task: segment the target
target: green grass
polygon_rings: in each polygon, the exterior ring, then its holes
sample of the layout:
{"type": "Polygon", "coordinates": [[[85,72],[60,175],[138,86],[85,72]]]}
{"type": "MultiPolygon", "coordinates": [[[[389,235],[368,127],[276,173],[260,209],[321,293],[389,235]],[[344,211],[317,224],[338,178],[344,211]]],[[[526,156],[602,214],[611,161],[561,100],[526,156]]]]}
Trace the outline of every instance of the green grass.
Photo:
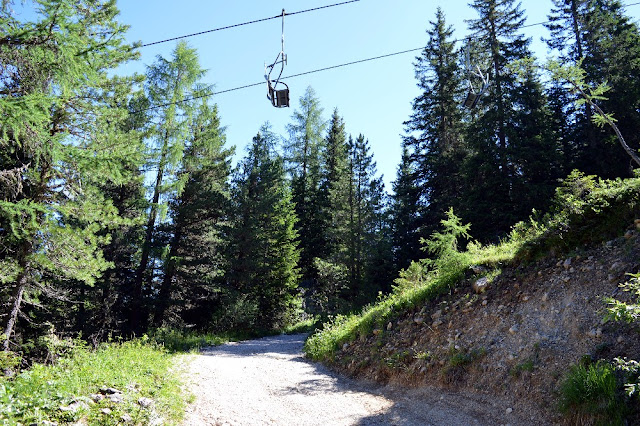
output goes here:
{"type": "Polygon", "coordinates": [[[231,341],[242,340],[243,336],[237,334],[233,334],[224,335],[192,331],[186,331],[169,328],[159,328],[150,332],[150,340],[166,349],[169,353],[193,352],[209,346],[216,346],[231,341]]]}
{"type": "Polygon", "coordinates": [[[179,379],[180,373],[175,367],[175,356],[170,355],[162,348],[144,339],[138,339],[130,342],[103,344],[95,352],[77,343],[70,355],[61,359],[54,365],[37,364],[13,378],[0,377],[0,423],[8,425],[23,424],[41,424],[46,421],[62,424],[76,422],[106,425],[121,424],[122,415],[129,415],[134,424],[148,424],[155,419],[162,418],[165,424],[177,424],[182,417],[188,396],[182,391],[179,379]],[[99,393],[101,387],[113,387],[123,392],[123,402],[118,404],[105,400],[95,403],[90,399],[90,395],[99,393]],[[152,409],[141,407],[137,401],[142,397],[153,399],[152,409]],[[63,410],[75,401],[83,402],[83,407],[74,412],[63,410]],[[108,415],[101,411],[106,408],[110,410],[108,415]]]}
{"type": "Polygon", "coordinates": [[[570,369],[561,386],[560,391],[561,398],[560,403],[560,410],[577,423],[584,424],[614,425],[622,424],[625,406],[618,392],[618,387],[613,366],[603,361],[587,365],[582,364],[576,365],[570,369]]]}

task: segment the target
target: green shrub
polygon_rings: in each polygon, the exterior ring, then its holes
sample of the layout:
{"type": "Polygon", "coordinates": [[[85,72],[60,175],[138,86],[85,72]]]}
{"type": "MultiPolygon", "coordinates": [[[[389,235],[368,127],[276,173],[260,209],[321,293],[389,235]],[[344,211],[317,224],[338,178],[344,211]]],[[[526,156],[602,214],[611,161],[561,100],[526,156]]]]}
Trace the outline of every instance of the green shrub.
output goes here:
{"type": "Polygon", "coordinates": [[[229,337],[200,332],[190,331],[186,331],[170,328],[163,327],[152,331],[150,334],[150,340],[163,347],[168,351],[172,353],[198,351],[203,348],[209,346],[216,346],[231,340],[229,337]]]}
{"type": "Polygon", "coordinates": [[[602,360],[594,364],[580,364],[572,366],[560,387],[560,410],[578,424],[592,424],[609,425],[622,424],[625,406],[618,392],[618,388],[614,367],[602,360]]]}

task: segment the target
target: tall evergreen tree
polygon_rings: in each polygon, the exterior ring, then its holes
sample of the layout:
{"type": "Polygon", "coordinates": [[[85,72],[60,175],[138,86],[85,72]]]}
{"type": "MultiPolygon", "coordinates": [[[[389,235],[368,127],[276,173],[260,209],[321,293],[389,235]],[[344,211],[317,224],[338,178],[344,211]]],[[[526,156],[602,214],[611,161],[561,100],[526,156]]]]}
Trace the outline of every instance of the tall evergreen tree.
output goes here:
{"type": "Polygon", "coordinates": [[[155,307],[154,324],[159,327],[163,322],[176,323],[177,319],[201,326],[205,325],[210,316],[207,312],[216,301],[217,289],[220,285],[220,279],[227,268],[227,260],[224,255],[225,247],[224,238],[230,201],[229,196],[228,179],[230,172],[230,157],[234,151],[224,148],[225,138],[218,115],[217,106],[210,107],[206,100],[199,105],[189,129],[190,133],[179,173],[179,179],[185,181],[184,190],[170,204],[170,213],[172,220],[169,226],[171,237],[164,265],[164,272],[155,307]],[[173,312],[174,320],[167,321],[167,312],[173,312]]]}
{"type": "Polygon", "coordinates": [[[0,280],[3,285],[2,304],[8,308],[2,313],[4,349],[8,351],[25,295],[54,290],[49,285],[67,280],[92,285],[100,274],[109,267],[99,247],[109,239],[99,235],[100,231],[119,222],[117,211],[110,200],[106,200],[98,185],[106,182],[121,183],[127,180],[122,159],[134,155],[135,146],[119,126],[127,112],[113,101],[113,92],[128,91],[131,82],[126,79],[110,78],[107,73],[136,55],[124,43],[125,27],[116,21],[117,11],[114,1],[41,0],[37,2],[39,12],[36,22],[20,22],[5,6],[0,10],[3,32],[0,41],[0,177],[2,181],[0,193],[0,280]]]}
{"type": "Polygon", "coordinates": [[[423,256],[420,247],[420,221],[419,204],[421,189],[417,184],[417,172],[416,162],[412,160],[407,147],[403,145],[403,150],[400,164],[398,168],[396,179],[393,183],[392,208],[392,215],[393,243],[394,263],[396,270],[405,269],[413,260],[417,260],[423,256]]]}
{"type": "MultiPolygon", "coordinates": [[[[376,164],[370,151],[368,140],[361,133],[351,144],[352,195],[349,215],[348,252],[347,267],[349,274],[349,287],[347,293],[348,300],[357,305],[362,305],[371,301],[379,289],[385,285],[385,277],[379,277],[374,281],[368,281],[372,274],[368,273],[378,247],[377,242],[382,242],[377,239],[376,231],[387,232],[387,226],[384,205],[384,190],[381,177],[377,176],[376,164]]],[[[385,267],[390,263],[385,260],[381,266],[385,267]]],[[[386,252],[391,256],[391,249],[386,252]]]]}
{"type": "Polygon", "coordinates": [[[462,188],[461,166],[465,153],[464,141],[462,135],[462,114],[459,105],[463,90],[458,52],[452,39],[453,29],[446,24],[444,13],[438,8],[435,21],[430,22],[431,27],[427,31],[429,41],[414,64],[417,84],[422,92],[413,102],[413,112],[409,120],[404,123],[406,134],[403,143],[406,153],[400,171],[404,180],[398,188],[404,192],[398,197],[410,197],[402,202],[414,202],[412,191],[419,190],[415,213],[411,213],[409,205],[397,206],[396,210],[405,209],[404,213],[398,212],[397,219],[405,222],[396,226],[396,240],[406,242],[409,246],[397,248],[402,252],[400,263],[406,267],[409,261],[417,259],[420,254],[416,249],[420,237],[426,237],[432,233],[449,207],[458,207],[462,188]],[[397,235],[403,227],[406,235],[397,235]],[[405,181],[413,178],[413,182],[405,181]]]}
{"type": "Polygon", "coordinates": [[[296,219],[291,193],[286,180],[283,159],[275,152],[276,137],[266,124],[253,140],[246,157],[240,165],[235,179],[233,200],[234,222],[230,237],[232,242],[228,281],[232,287],[228,291],[229,304],[241,305],[243,311],[238,314],[241,318],[228,319],[234,327],[247,328],[275,329],[290,323],[300,305],[298,290],[299,273],[297,266],[299,255],[295,225],[296,219]]]}
{"type": "Polygon", "coordinates": [[[309,86],[300,101],[300,109],[295,111],[292,117],[293,122],[287,126],[289,137],[286,147],[287,165],[291,180],[292,193],[297,216],[299,220],[297,226],[299,236],[300,256],[300,266],[303,280],[309,285],[315,279],[316,273],[314,266],[314,258],[325,256],[326,246],[324,235],[322,213],[323,199],[320,188],[322,176],[321,156],[324,149],[324,135],[326,123],[322,117],[322,110],[314,90],[309,86]]]}
{"type": "MultiPolygon", "coordinates": [[[[640,143],[640,120],[637,113],[640,102],[640,46],[640,35],[637,25],[624,15],[622,3],[615,0],[555,0],[549,19],[550,38],[546,40],[549,47],[557,51],[562,62],[581,65],[586,70],[586,83],[595,86],[606,82],[610,87],[607,98],[600,101],[600,106],[618,120],[619,128],[632,148],[637,149],[640,143]]],[[[611,143],[616,138],[609,129],[598,129],[593,123],[594,112],[588,102],[577,108],[573,105],[578,96],[564,91],[566,117],[572,130],[570,143],[573,149],[573,166],[585,172],[611,178],[630,175],[630,164],[624,152],[611,143]]]]}
{"type": "Polygon", "coordinates": [[[539,182],[538,176],[545,173],[539,168],[557,163],[558,150],[554,146],[556,140],[547,123],[550,115],[539,78],[533,70],[520,75],[509,69],[510,64],[530,57],[529,41],[519,32],[524,21],[523,12],[514,0],[475,0],[471,5],[478,13],[478,18],[468,21],[477,45],[489,65],[490,85],[479,109],[468,127],[466,139],[471,153],[465,162],[466,188],[460,209],[465,220],[473,224],[474,236],[484,240],[493,239],[507,231],[512,224],[527,217],[532,208],[543,209],[551,193],[534,199],[527,196],[527,191],[536,191],[542,195],[552,187],[549,183],[556,179],[557,175],[549,174],[539,182]],[[535,187],[526,185],[533,183],[535,187]]]}
{"type": "MultiPolygon", "coordinates": [[[[181,192],[184,186],[186,176],[177,176],[183,157],[185,147],[193,117],[195,101],[189,99],[212,92],[209,87],[204,87],[198,83],[205,73],[200,66],[197,52],[184,42],[179,42],[174,50],[169,60],[159,56],[154,64],[149,67],[147,73],[148,77],[146,89],[149,102],[153,112],[152,125],[149,131],[151,148],[150,165],[155,175],[151,190],[151,200],[140,257],[132,292],[131,319],[131,330],[138,333],[147,327],[148,308],[144,302],[145,289],[148,294],[157,268],[157,259],[152,256],[158,218],[166,212],[168,200],[181,192]]],[[[155,248],[163,247],[163,244],[156,244],[155,248]]]]}

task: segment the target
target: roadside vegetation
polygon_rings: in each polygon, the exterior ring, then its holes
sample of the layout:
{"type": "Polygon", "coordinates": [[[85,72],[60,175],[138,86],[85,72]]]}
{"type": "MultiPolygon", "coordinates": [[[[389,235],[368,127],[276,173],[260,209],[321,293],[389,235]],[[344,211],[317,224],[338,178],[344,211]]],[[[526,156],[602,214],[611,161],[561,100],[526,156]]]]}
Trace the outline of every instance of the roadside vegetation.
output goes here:
{"type": "MultiPolygon", "coordinates": [[[[473,228],[464,224],[450,210],[446,220],[442,221],[443,229],[422,244],[434,259],[414,262],[399,274],[392,292],[387,296],[381,296],[377,302],[356,313],[334,317],[308,339],[305,346],[307,357],[319,361],[331,362],[344,344],[383,330],[385,325],[409,311],[479,276],[472,271],[482,266],[482,276],[491,277],[499,274],[500,269],[525,263],[530,263],[550,255],[574,254],[586,245],[598,244],[621,235],[640,213],[640,179],[602,180],[575,172],[570,175],[556,191],[552,213],[541,217],[532,216],[529,221],[516,224],[507,238],[494,245],[481,245],[474,241],[467,241],[466,250],[459,250],[458,245],[469,239],[473,228]]],[[[570,418],[590,419],[597,422],[602,413],[619,412],[619,419],[623,418],[624,412],[620,409],[637,397],[638,385],[638,363],[628,360],[617,360],[613,362],[596,361],[575,367],[568,372],[561,387],[562,403],[558,408],[570,418]]],[[[607,299],[609,310],[608,319],[633,322],[638,320],[639,306],[607,299]]],[[[635,275],[623,288],[638,297],[640,285],[635,275]]]]}
{"type": "MultiPolygon", "coordinates": [[[[89,348],[82,340],[61,340],[51,334],[48,345],[50,351],[46,362],[32,364],[29,369],[12,376],[8,375],[0,376],[0,423],[5,424],[63,424],[77,422],[88,424],[147,424],[161,420],[169,425],[179,422],[189,397],[181,388],[180,373],[176,368],[175,356],[170,354],[160,345],[145,337],[125,342],[102,343],[95,349],[89,348]]],[[[4,359],[4,370],[8,371],[17,360],[4,359]]]]}

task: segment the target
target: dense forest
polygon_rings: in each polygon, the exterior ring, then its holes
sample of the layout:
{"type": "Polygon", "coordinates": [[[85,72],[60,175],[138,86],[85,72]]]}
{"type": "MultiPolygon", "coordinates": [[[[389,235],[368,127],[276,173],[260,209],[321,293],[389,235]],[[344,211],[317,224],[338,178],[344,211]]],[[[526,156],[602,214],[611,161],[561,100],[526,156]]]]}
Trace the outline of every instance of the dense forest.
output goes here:
{"type": "Polygon", "coordinates": [[[635,153],[640,146],[640,31],[618,0],[553,0],[546,42],[562,65],[535,62],[523,31],[525,12],[516,0],[474,0],[470,5],[478,15],[466,25],[471,38],[457,42],[441,10],[427,23],[425,47],[413,63],[420,92],[405,123],[401,160],[391,192],[384,189],[366,134],[348,135],[337,105],[328,117],[312,87],[293,106],[287,135],[275,134],[267,122],[258,130],[235,167],[231,167],[235,151],[226,137],[211,86],[205,85],[197,51],[180,41],[169,57],[160,57],[147,67],[145,75],[117,75],[118,66],[137,59],[137,45],[125,42],[126,26],[117,21],[116,0],[36,0],[41,12],[35,22],[24,22],[14,15],[11,1],[3,1],[0,10],[0,314],[3,349],[37,356],[36,338],[52,331],[100,342],[112,336],[134,336],[162,326],[214,331],[275,330],[304,318],[353,311],[391,290],[398,271],[426,255],[421,242],[437,230],[450,208],[471,226],[470,234],[480,242],[494,242],[506,235],[514,224],[547,210],[559,181],[575,170],[605,178],[630,177],[637,166],[619,142],[635,153]],[[474,108],[465,107],[465,96],[478,82],[471,65],[488,77],[489,84],[474,108]]]}

